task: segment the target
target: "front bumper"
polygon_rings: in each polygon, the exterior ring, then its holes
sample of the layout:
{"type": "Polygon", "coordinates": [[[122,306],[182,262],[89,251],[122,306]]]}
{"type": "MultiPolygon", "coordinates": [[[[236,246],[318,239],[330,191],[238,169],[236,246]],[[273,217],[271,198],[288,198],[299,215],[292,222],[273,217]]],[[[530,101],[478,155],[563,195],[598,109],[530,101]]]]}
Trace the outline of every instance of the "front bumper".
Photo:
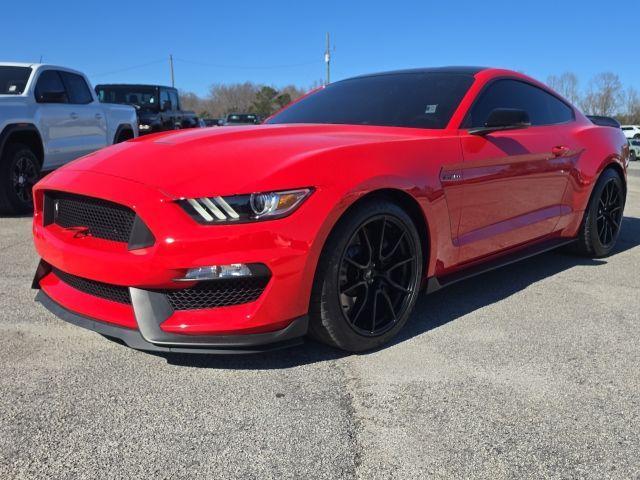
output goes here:
{"type": "Polygon", "coordinates": [[[129,345],[146,350],[173,351],[177,348],[191,351],[265,349],[267,345],[275,342],[275,347],[297,341],[306,334],[308,303],[320,247],[318,231],[326,216],[312,196],[297,213],[310,220],[303,223],[290,217],[271,222],[226,226],[198,225],[169,197],[159,190],[117,177],[91,172],[63,169],[44,179],[35,188],[35,210],[33,228],[35,247],[43,260],[33,286],[42,290],[38,295],[39,300],[62,318],[112,337],[120,338],[129,345]],[[111,201],[131,208],[152,231],[156,241],[152,246],[128,251],[127,244],[109,241],[43,222],[43,198],[46,191],[67,192],[111,201]],[[188,269],[205,265],[223,265],[233,263],[263,263],[271,273],[268,283],[258,298],[248,302],[213,308],[168,309],[166,295],[156,293],[190,288],[183,282],[176,282],[188,269]],[[127,303],[120,303],[79,290],[58,276],[59,272],[125,290],[130,299],[127,303]]]}
{"type": "MultiPolygon", "coordinates": [[[[143,334],[141,330],[130,329],[95,320],[73,312],[67,309],[49,297],[44,291],[40,290],[36,296],[36,300],[52,313],[63,320],[75,325],[124,342],[127,346],[138,350],[158,352],[224,354],[256,353],[290,347],[302,343],[302,337],[306,334],[308,325],[308,316],[303,316],[296,319],[284,329],[269,333],[246,335],[196,337],[197,341],[184,342],[184,338],[176,339],[170,335],[160,337],[162,341],[156,342],[149,341],[143,334]]],[[[154,331],[159,330],[154,322],[154,316],[150,315],[142,319],[143,324],[148,323],[148,328],[154,331]]]]}

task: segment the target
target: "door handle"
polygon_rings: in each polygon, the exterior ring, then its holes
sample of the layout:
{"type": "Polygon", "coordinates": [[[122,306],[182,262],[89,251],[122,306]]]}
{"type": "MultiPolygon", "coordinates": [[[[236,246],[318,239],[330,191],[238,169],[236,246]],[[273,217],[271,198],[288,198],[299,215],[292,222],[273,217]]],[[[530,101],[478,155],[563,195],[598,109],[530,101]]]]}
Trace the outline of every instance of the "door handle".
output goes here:
{"type": "Polygon", "coordinates": [[[95,118],[99,120],[103,118],[103,115],[99,113],[96,113],[95,116],[95,118]]]}
{"type": "Polygon", "coordinates": [[[552,153],[555,158],[564,156],[569,152],[569,148],[565,146],[556,146],[552,148],[552,153]]]}
{"type": "Polygon", "coordinates": [[[74,120],[78,119],[79,117],[77,113],[74,112],[70,114],[70,118],[74,120]]]}

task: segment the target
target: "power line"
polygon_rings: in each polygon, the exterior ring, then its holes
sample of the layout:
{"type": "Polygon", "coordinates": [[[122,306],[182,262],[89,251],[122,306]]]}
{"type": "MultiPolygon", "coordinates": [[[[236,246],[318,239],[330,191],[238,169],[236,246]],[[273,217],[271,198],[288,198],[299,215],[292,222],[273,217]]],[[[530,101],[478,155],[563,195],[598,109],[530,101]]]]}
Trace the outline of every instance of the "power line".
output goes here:
{"type": "Polygon", "coordinates": [[[98,77],[105,76],[128,71],[141,68],[152,65],[163,63],[167,60],[163,59],[162,60],[158,60],[124,68],[98,74],[90,75],[93,77],[98,77]]]}
{"type": "Polygon", "coordinates": [[[222,64],[216,64],[205,62],[181,59],[181,58],[174,57],[174,61],[192,64],[214,68],[242,69],[249,70],[260,70],[279,69],[294,68],[312,65],[319,63],[316,61],[307,62],[295,64],[282,65],[260,66],[236,65],[222,64]]]}

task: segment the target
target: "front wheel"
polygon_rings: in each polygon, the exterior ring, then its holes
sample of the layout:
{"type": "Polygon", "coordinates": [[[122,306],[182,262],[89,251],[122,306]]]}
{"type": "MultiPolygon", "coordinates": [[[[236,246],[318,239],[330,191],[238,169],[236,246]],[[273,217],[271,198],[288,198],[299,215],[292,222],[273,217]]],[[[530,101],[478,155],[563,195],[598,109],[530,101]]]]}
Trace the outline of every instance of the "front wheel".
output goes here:
{"type": "Polygon", "coordinates": [[[352,352],[365,351],[384,344],[397,334],[407,321],[415,304],[421,281],[423,260],[420,240],[416,227],[407,213],[396,204],[385,200],[370,200],[358,205],[343,217],[330,236],[321,256],[316,274],[310,308],[311,319],[310,334],[315,338],[330,345],[352,352]]]}
{"type": "Polygon", "coordinates": [[[620,232],[626,197],[626,193],[622,179],[618,173],[612,169],[606,169],[599,178],[592,193],[585,215],[578,239],[578,251],[586,256],[598,258],[609,255],[614,248],[620,232]]]}
{"type": "Polygon", "coordinates": [[[0,161],[0,213],[23,214],[33,212],[32,188],[40,177],[40,162],[34,153],[27,145],[17,143],[8,145],[0,161]]]}

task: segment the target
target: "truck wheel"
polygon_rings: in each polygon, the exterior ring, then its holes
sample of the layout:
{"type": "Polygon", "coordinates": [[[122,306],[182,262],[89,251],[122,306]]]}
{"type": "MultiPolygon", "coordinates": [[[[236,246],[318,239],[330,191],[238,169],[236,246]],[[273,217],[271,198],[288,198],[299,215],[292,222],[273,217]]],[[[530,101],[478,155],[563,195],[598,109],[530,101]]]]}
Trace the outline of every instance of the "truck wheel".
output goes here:
{"type": "Polygon", "coordinates": [[[0,213],[25,214],[33,211],[32,189],[40,176],[40,162],[32,150],[25,144],[15,143],[7,146],[0,162],[0,213]]]}
{"type": "Polygon", "coordinates": [[[133,132],[129,129],[124,129],[118,133],[114,142],[114,144],[122,143],[123,142],[134,138],[133,136],[133,132]]]}

